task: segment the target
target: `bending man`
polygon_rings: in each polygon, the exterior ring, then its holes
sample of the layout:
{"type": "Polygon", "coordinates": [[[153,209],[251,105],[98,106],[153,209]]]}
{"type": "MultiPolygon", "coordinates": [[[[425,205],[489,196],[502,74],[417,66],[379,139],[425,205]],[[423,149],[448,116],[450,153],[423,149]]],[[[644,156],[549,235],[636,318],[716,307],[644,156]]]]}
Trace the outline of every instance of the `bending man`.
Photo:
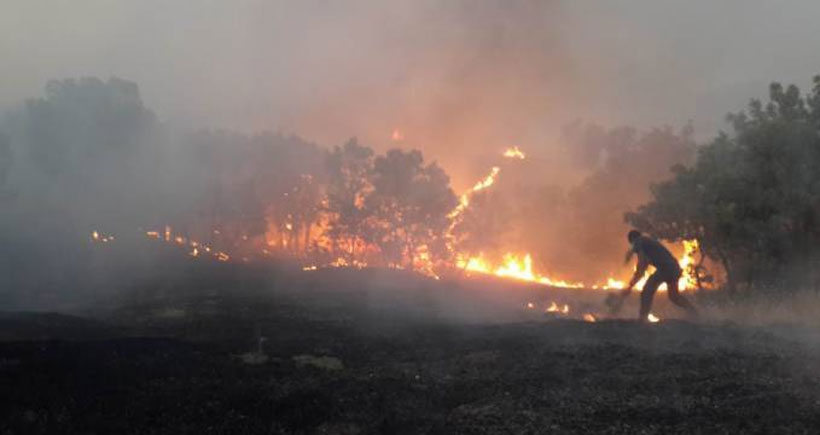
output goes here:
{"type": "Polygon", "coordinates": [[[679,293],[678,284],[682,272],[676,258],[659,242],[632,229],[628,234],[628,240],[631,246],[630,254],[634,252],[638,257],[636,270],[627,287],[622,293],[623,297],[627,296],[635,285],[643,276],[650,263],[656,270],[648,279],[644,285],[641,294],[641,302],[639,320],[646,321],[651,308],[653,297],[661,283],[666,283],[669,299],[675,304],[683,308],[691,315],[696,315],[697,311],[691,303],[679,293]]]}

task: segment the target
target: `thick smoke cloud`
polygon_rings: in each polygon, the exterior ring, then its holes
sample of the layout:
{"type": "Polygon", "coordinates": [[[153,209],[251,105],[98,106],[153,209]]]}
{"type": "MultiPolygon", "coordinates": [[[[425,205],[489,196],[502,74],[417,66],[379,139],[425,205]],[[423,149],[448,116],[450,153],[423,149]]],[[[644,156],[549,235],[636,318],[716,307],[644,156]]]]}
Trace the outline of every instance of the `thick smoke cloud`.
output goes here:
{"type": "Polygon", "coordinates": [[[512,142],[550,157],[561,125],[578,117],[609,125],[681,125],[692,119],[697,133],[706,137],[721,128],[720,119],[774,79],[802,84],[820,68],[813,47],[813,21],[820,9],[812,0],[773,4],[764,0],[719,2],[623,1],[613,2],[527,1],[515,2],[431,1],[397,2],[164,1],[116,2],[93,0],[79,2],[14,0],[6,2],[0,22],[0,53],[4,53],[0,107],[38,94],[46,80],[80,76],[122,77],[139,83],[146,103],[171,123],[193,127],[221,126],[249,131],[276,130],[299,134],[324,145],[339,144],[352,135],[378,147],[389,147],[392,130],[401,129],[408,147],[416,147],[440,161],[454,176],[457,187],[467,186],[485,168],[466,168],[464,155],[489,154],[512,142]]]}
{"type": "MultiPolygon", "coordinates": [[[[292,223],[292,213],[269,209],[296,185],[308,193],[322,182],[325,151],[357,135],[358,142],[382,152],[393,147],[423,150],[425,162],[436,160],[460,193],[498,164],[503,168],[497,186],[475,202],[483,218],[492,218],[499,231],[473,230],[487,237],[476,249],[491,243],[501,256],[509,249],[533,252],[539,269],[570,279],[596,280],[619,270],[625,226],[621,214],[648,199],[648,184],[664,177],[670,164],[691,162],[696,138],[710,137],[719,127],[722,116],[764,90],[771,79],[802,83],[820,69],[812,52],[810,19],[820,8],[807,1],[776,8],[763,1],[692,5],[667,2],[405,2],[200,2],[186,1],[106,2],[13,2],[0,19],[0,51],[3,63],[0,105],[7,117],[0,124],[0,180],[8,178],[14,189],[0,190],[0,200],[14,200],[16,209],[3,218],[7,258],[15,261],[13,281],[27,283],[40,267],[94,279],[93,267],[63,252],[88,241],[89,232],[100,224],[115,232],[188,225],[191,232],[210,233],[226,212],[247,224],[241,236],[261,237],[277,212],[282,225],[292,223]],[[510,145],[519,145],[528,155],[526,162],[500,162],[500,150],[510,145]],[[56,241],[54,232],[73,235],[56,241]],[[71,77],[101,77],[56,82],[71,77]],[[606,128],[572,120],[590,120],[606,128]],[[607,128],[623,124],[641,128],[607,128]],[[667,123],[675,128],[650,129],[667,123]]],[[[67,277],[52,273],[45,294],[59,294],[67,277]]]]}

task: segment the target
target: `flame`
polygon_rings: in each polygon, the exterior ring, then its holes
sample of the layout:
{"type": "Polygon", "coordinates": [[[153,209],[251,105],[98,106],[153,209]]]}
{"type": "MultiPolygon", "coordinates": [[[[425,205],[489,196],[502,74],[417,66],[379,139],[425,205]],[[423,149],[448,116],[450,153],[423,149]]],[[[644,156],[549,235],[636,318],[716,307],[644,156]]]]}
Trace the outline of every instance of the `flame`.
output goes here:
{"type": "Polygon", "coordinates": [[[522,160],[526,158],[525,154],[520,150],[518,146],[514,146],[510,148],[509,148],[504,151],[503,156],[507,158],[521,159],[522,160]]]}
{"type": "Polygon", "coordinates": [[[563,306],[559,306],[558,304],[553,301],[550,305],[546,310],[546,312],[551,313],[559,313],[565,315],[569,314],[569,305],[565,304],[563,306]]]}
{"type": "MultiPolygon", "coordinates": [[[[611,276],[592,284],[571,280],[536,270],[532,253],[513,250],[504,250],[485,254],[461,253],[454,248],[453,230],[470,204],[474,195],[497,184],[501,166],[494,166],[487,174],[459,197],[458,203],[447,216],[451,221],[445,240],[455,261],[446,265],[455,266],[470,274],[483,274],[561,288],[624,289],[626,283],[611,276]]],[[[145,236],[158,241],[179,246],[192,257],[212,258],[222,262],[233,261],[250,261],[249,252],[251,248],[260,256],[271,256],[269,249],[250,246],[260,240],[245,234],[237,236],[242,242],[229,237],[216,237],[223,233],[214,227],[208,235],[218,241],[219,245],[212,246],[195,240],[187,233],[176,235],[170,225],[165,225],[161,231],[145,231],[145,236]],[[234,243],[228,246],[225,242],[234,243]]],[[[326,267],[366,268],[368,264],[351,255],[367,249],[366,243],[360,240],[354,240],[335,252],[346,252],[333,261],[311,264],[315,259],[303,266],[302,271],[312,271],[326,267]]],[[[699,249],[697,240],[683,240],[682,245],[683,254],[678,261],[684,273],[680,278],[679,287],[682,291],[698,286],[693,271],[699,249]]],[[[422,245],[415,248],[411,258],[413,270],[435,279],[439,279],[437,267],[442,263],[434,263],[434,258],[427,246],[422,245]]],[[[547,306],[538,303],[539,311],[558,315],[569,316],[571,306],[553,301],[547,306]]],[[[276,231],[281,234],[284,230],[291,233],[302,230],[294,222],[292,215],[288,215],[285,221],[276,225],[276,231]]],[[[502,151],[503,158],[524,160],[527,156],[517,145],[502,151]]],[[[573,318],[580,318],[588,322],[597,322],[596,314],[582,311],[576,308],[573,312],[573,318]]],[[[93,242],[105,243],[114,240],[114,236],[106,236],[95,229],[90,235],[93,242]]],[[[277,248],[288,245],[288,238],[278,242],[264,239],[265,246],[277,248]]],[[[357,208],[364,208],[364,195],[357,195],[354,202],[357,208]]],[[[397,128],[392,135],[392,140],[404,140],[404,136],[397,128]]],[[[228,236],[236,234],[231,227],[220,227],[228,236]]],[[[408,264],[385,264],[389,268],[401,269],[408,264]]],[[[315,233],[322,233],[322,226],[327,224],[315,223],[315,233]]],[[[526,302],[527,309],[536,309],[536,302],[526,302]]],[[[653,323],[661,320],[650,313],[648,320],[653,323]]],[[[642,287],[648,276],[639,281],[638,286],[642,287]]],[[[372,258],[360,254],[359,258],[372,258]]],[[[309,258],[308,252],[304,252],[305,258],[309,258]]],[[[322,247],[330,247],[326,242],[322,247]]]]}
{"type": "Polygon", "coordinates": [[[697,282],[694,273],[691,272],[696,264],[695,255],[699,250],[699,245],[697,239],[693,239],[691,240],[683,240],[684,253],[682,257],[679,261],[679,264],[683,273],[679,281],[679,290],[682,291],[697,288],[697,282]]]}
{"type": "Polygon", "coordinates": [[[650,313],[647,318],[650,323],[656,323],[660,321],[661,319],[653,314],[651,313],[650,313]]]}
{"type": "MultiPolygon", "coordinates": [[[[533,268],[533,261],[531,253],[517,253],[507,252],[502,258],[501,264],[492,264],[484,258],[483,254],[472,256],[456,253],[456,266],[464,271],[520,280],[542,284],[555,287],[572,288],[588,288],[609,290],[626,288],[626,283],[609,276],[601,285],[601,281],[588,285],[582,282],[559,279],[538,273],[533,268]]],[[[500,167],[495,166],[485,178],[480,180],[469,190],[460,196],[459,205],[447,216],[452,220],[450,231],[456,226],[459,217],[469,205],[471,196],[494,185],[500,172],[500,167]]],[[[683,240],[684,253],[678,262],[684,272],[680,278],[679,287],[681,291],[697,286],[692,273],[687,273],[695,262],[694,255],[698,250],[697,240],[683,240]]],[[[525,159],[525,154],[517,145],[505,150],[502,155],[506,158],[525,159]]],[[[637,288],[642,288],[649,276],[647,273],[636,285],[637,288]]],[[[667,290],[664,283],[658,290],[667,290]]]]}
{"type": "Polygon", "coordinates": [[[500,171],[500,167],[493,167],[490,173],[483,179],[479,181],[467,192],[461,195],[459,199],[459,203],[454,210],[449,213],[447,217],[453,221],[450,229],[452,229],[457,221],[457,217],[469,206],[471,196],[476,193],[493,185],[500,171]]]}
{"type": "Polygon", "coordinates": [[[91,234],[91,238],[92,242],[99,243],[106,243],[114,241],[115,239],[113,235],[104,235],[99,232],[100,231],[94,230],[93,230],[91,234]]]}
{"type": "Polygon", "coordinates": [[[509,253],[504,255],[502,264],[496,267],[492,266],[480,256],[457,260],[457,266],[466,271],[494,275],[500,277],[532,282],[555,287],[574,288],[580,288],[585,287],[583,283],[550,278],[533,272],[532,257],[530,254],[520,255],[509,253]]]}
{"type": "MultiPolygon", "coordinates": [[[[466,258],[459,256],[456,263],[457,267],[466,271],[537,283],[553,287],[570,288],[588,288],[604,290],[618,290],[626,288],[626,282],[609,277],[603,284],[596,283],[589,285],[583,282],[555,278],[540,274],[533,269],[533,261],[531,253],[519,254],[508,253],[503,256],[502,264],[495,266],[483,258],[483,254],[466,258]]],[[[697,287],[693,275],[686,272],[694,262],[693,255],[697,250],[697,240],[685,240],[683,243],[685,251],[679,262],[684,273],[681,277],[679,283],[680,291],[697,287]]],[[[647,273],[636,283],[635,288],[642,288],[651,274],[647,273]]],[[[666,284],[662,284],[658,291],[666,291],[666,284]]]]}
{"type": "MultiPolygon", "coordinates": [[[[171,225],[165,225],[162,232],[151,230],[144,232],[146,237],[170,244],[191,248],[187,252],[190,257],[202,257],[204,253],[209,255],[219,261],[224,262],[230,261],[232,257],[227,252],[216,250],[206,244],[185,236],[174,233],[171,225]]],[[[219,230],[213,230],[213,234],[219,234],[219,230]]],[[[243,261],[249,261],[248,257],[243,257],[243,261]]],[[[107,240],[114,240],[113,235],[107,240]]]]}

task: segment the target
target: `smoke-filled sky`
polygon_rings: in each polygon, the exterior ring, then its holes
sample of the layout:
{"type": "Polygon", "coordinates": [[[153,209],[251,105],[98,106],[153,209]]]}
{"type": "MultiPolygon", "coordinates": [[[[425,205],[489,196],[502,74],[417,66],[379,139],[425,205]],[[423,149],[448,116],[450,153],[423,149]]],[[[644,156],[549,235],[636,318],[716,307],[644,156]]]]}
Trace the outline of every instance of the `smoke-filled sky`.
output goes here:
{"type": "Polygon", "coordinates": [[[5,0],[0,17],[0,108],[40,94],[46,80],[85,76],[118,76],[138,83],[147,106],[171,123],[185,127],[228,127],[247,131],[272,130],[294,133],[324,145],[339,144],[352,135],[375,147],[389,147],[392,130],[399,129],[406,138],[404,146],[421,148],[428,157],[438,159],[463,184],[458,167],[466,156],[487,154],[512,143],[549,156],[561,125],[578,117],[608,125],[623,123],[641,126],[667,124],[678,126],[692,120],[701,138],[717,132],[724,114],[742,107],[751,96],[762,96],[771,80],[794,82],[807,89],[811,77],[820,72],[820,40],[814,35],[820,7],[815,0],[770,1],[766,0],[699,1],[647,0],[593,1],[269,1],[144,0],[132,2],[101,0],[5,0]]]}

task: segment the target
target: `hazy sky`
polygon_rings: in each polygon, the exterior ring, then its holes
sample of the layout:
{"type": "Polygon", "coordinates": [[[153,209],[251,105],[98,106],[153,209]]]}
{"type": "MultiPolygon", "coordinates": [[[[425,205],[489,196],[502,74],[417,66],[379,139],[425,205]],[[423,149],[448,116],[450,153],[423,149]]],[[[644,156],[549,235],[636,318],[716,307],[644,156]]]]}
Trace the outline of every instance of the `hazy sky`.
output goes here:
{"type": "Polygon", "coordinates": [[[417,147],[451,167],[466,153],[480,154],[513,143],[548,154],[560,125],[578,117],[607,124],[680,125],[691,119],[702,136],[716,132],[723,115],[744,105],[750,96],[764,96],[769,81],[795,82],[807,89],[812,75],[820,73],[820,39],[814,30],[820,19],[820,3],[815,0],[639,1],[344,1],[4,0],[0,21],[0,108],[40,94],[47,79],[94,75],[104,79],[113,75],[138,82],[147,105],[157,111],[161,118],[186,127],[220,126],[251,131],[267,129],[291,132],[329,146],[355,135],[371,146],[388,146],[393,128],[403,131],[407,146],[417,147]]]}

